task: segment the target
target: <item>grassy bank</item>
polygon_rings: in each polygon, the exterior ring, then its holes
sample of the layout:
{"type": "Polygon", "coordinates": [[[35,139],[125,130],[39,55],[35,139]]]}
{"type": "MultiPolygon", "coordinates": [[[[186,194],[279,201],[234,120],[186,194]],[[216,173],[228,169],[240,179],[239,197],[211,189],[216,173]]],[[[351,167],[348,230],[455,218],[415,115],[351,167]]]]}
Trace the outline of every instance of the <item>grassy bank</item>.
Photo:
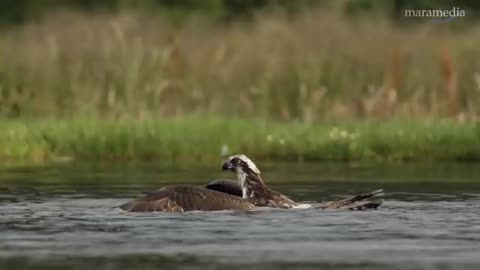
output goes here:
{"type": "Polygon", "coordinates": [[[0,30],[0,116],[70,116],[87,113],[103,117],[134,116],[182,116],[194,113],[230,115],[241,117],[261,117],[279,120],[299,120],[309,123],[326,119],[373,119],[454,117],[476,119],[480,113],[480,107],[476,106],[480,97],[480,45],[480,26],[460,28],[461,18],[449,24],[434,24],[430,23],[401,27],[381,17],[360,17],[353,19],[335,9],[334,0],[331,7],[327,6],[290,17],[283,14],[265,14],[251,21],[226,24],[216,24],[195,17],[183,24],[173,24],[160,17],[133,12],[114,15],[100,14],[61,13],[30,22],[22,26],[0,30]]]}
{"type": "Polygon", "coordinates": [[[166,163],[218,163],[222,155],[237,153],[245,153],[259,160],[292,160],[319,161],[323,160],[344,161],[423,161],[427,160],[474,161],[480,160],[480,124],[470,123],[460,124],[451,120],[437,121],[417,121],[363,122],[337,124],[325,123],[310,125],[302,123],[277,123],[236,119],[224,119],[209,117],[191,117],[167,120],[100,120],[93,118],[79,118],[68,120],[0,120],[0,158],[4,161],[14,161],[43,162],[64,160],[155,160],[166,163]]]}

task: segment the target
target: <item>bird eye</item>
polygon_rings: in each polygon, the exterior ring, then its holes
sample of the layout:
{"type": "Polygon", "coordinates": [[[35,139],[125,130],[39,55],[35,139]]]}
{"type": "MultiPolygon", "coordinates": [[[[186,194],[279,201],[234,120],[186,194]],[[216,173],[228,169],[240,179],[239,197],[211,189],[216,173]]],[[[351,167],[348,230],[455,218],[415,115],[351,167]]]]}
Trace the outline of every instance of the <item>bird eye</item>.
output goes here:
{"type": "Polygon", "coordinates": [[[239,159],[235,159],[234,162],[235,164],[239,165],[241,162],[241,160],[239,159]]]}

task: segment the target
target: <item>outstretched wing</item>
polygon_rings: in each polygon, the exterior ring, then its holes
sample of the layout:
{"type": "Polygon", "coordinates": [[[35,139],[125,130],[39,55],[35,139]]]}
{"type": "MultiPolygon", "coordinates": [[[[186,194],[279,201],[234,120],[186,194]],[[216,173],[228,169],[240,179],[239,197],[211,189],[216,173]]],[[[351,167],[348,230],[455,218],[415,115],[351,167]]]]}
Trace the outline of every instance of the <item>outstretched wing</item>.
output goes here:
{"type": "Polygon", "coordinates": [[[139,199],[128,202],[120,206],[121,209],[132,212],[152,212],[156,211],[161,212],[179,212],[199,210],[200,211],[233,210],[244,210],[246,211],[253,210],[255,206],[237,196],[232,195],[200,187],[187,185],[185,186],[175,186],[165,187],[149,194],[139,199]]]}
{"type": "Polygon", "coordinates": [[[382,189],[371,192],[357,195],[346,199],[335,201],[328,202],[320,204],[315,206],[315,208],[330,209],[341,209],[358,210],[373,209],[377,209],[383,202],[382,198],[384,194],[382,189]]]}

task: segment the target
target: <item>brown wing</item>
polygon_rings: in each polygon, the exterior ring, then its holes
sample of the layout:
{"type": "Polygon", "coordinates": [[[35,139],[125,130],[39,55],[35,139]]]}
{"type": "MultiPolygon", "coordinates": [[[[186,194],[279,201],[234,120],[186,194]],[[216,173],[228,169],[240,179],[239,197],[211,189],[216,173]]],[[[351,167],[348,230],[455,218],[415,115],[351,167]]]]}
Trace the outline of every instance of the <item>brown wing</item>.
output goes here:
{"type": "Polygon", "coordinates": [[[161,212],[180,212],[197,210],[204,211],[229,210],[253,210],[255,206],[239,197],[232,195],[200,187],[184,185],[186,186],[175,186],[165,187],[136,200],[128,202],[120,206],[120,208],[126,211],[137,212],[152,212],[156,211],[161,212]]]}
{"type": "Polygon", "coordinates": [[[359,210],[372,209],[376,209],[384,202],[381,198],[384,194],[382,189],[371,192],[357,195],[346,199],[335,201],[323,203],[321,205],[317,205],[316,208],[331,209],[340,209],[359,210]]]}
{"type": "Polygon", "coordinates": [[[242,190],[238,182],[233,180],[219,179],[220,180],[215,180],[206,185],[205,188],[218,191],[225,193],[242,197],[242,190]]]}

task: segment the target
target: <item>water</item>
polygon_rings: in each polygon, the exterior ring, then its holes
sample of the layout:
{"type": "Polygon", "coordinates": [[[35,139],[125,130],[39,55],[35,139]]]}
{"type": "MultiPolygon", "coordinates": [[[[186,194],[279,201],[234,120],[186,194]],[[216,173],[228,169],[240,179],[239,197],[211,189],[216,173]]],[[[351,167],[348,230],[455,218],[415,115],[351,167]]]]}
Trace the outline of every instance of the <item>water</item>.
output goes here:
{"type": "Polygon", "coordinates": [[[300,269],[478,269],[480,265],[480,197],[480,166],[469,164],[460,165],[402,166],[363,166],[331,164],[293,165],[272,164],[264,169],[265,180],[275,188],[300,201],[317,201],[337,198],[382,187],[386,190],[386,202],[380,210],[363,212],[307,210],[265,210],[250,214],[230,212],[195,212],[180,214],[140,213],[126,213],[114,208],[124,202],[176,180],[182,183],[205,183],[216,177],[232,177],[227,173],[219,173],[217,168],[205,169],[199,168],[171,169],[145,164],[121,165],[115,166],[76,165],[34,168],[28,167],[4,168],[0,172],[0,269],[300,269]]]}

